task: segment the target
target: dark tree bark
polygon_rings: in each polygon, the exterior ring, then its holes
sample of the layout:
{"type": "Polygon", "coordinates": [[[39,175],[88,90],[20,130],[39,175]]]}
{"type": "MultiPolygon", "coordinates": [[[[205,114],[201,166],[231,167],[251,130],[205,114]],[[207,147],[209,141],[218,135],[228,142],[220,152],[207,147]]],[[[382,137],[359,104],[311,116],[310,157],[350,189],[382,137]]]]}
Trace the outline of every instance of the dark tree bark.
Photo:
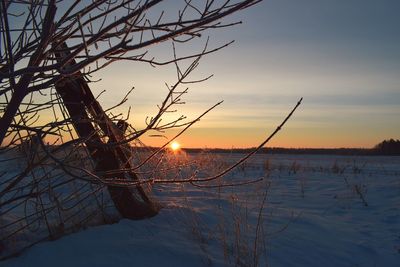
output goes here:
{"type": "MultiPolygon", "coordinates": [[[[96,166],[96,175],[106,178],[130,179],[134,181],[139,181],[137,175],[133,172],[130,160],[129,150],[123,148],[124,135],[122,130],[117,127],[108,117],[100,105],[94,97],[82,74],[79,73],[75,78],[65,78],[56,84],[55,88],[60,95],[71,118],[72,124],[80,138],[82,138],[96,166]],[[92,123],[97,123],[109,140],[107,144],[104,143],[92,123]]],[[[109,185],[108,190],[115,205],[120,214],[125,218],[134,219],[140,219],[153,216],[158,213],[159,207],[149,196],[149,193],[142,186],[138,185],[134,187],[120,187],[109,185]]],[[[60,61],[69,54],[67,44],[61,44],[62,52],[56,53],[56,58],[60,61]]]]}

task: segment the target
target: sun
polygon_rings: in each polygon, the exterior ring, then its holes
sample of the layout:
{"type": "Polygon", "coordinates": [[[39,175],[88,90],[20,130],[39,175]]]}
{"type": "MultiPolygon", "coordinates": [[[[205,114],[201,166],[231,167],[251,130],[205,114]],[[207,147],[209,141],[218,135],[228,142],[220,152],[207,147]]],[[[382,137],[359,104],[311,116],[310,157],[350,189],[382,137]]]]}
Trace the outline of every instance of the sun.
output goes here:
{"type": "Polygon", "coordinates": [[[170,147],[173,152],[174,150],[174,152],[179,150],[181,146],[180,145],[178,142],[174,141],[170,144],[170,147]]]}

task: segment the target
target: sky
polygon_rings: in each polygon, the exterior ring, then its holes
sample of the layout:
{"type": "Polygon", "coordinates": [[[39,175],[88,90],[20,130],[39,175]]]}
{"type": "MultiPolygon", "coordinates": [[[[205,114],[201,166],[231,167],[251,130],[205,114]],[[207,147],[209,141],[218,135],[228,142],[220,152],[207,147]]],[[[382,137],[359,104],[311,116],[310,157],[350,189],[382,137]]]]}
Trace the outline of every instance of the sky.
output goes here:
{"type": "MultiPolygon", "coordinates": [[[[385,139],[394,138],[400,139],[400,41],[400,2],[396,0],[340,0],[336,1],[320,0],[265,0],[257,5],[234,15],[226,21],[244,21],[239,25],[210,32],[210,46],[214,47],[235,39],[234,44],[203,59],[192,77],[196,79],[214,74],[213,78],[203,83],[189,86],[189,92],[183,99],[187,104],[179,106],[177,113],[169,114],[166,119],[183,114],[193,119],[220,100],[224,100],[223,104],[210,113],[177,140],[184,147],[213,148],[254,147],[264,140],[280,123],[300,98],[304,98],[302,104],[284,128],[267,146],[292,147],[371,147],[385,139]]],[[[164,83],[172,83],[177,79],[173,65],[153,68],[145,64],[119,63],[96,75],[103,81],[91,85],[95,92],[108,91],[99,98],[104,107],[115,105],[131,86],[136,86],[127,104],[119,110],[124,113],[132,105],[129,122],[137,128],[143,127],[146,117],[155,114],[158,105],[167,92],[164,83]]],[[[202,39],[195,44],[177,46],[178,54],[183,55],[199,51],[206,40],[202,39]]],[[[163,44],[153,52],[157,55],[172,55],[171,44],[163,44]]],[[[160,145],[168,139],[145,136],[142,141],[150,145],[160,145]]],[[[168,137],[172,137],[176,131],[164,133],[168,137]]]]}

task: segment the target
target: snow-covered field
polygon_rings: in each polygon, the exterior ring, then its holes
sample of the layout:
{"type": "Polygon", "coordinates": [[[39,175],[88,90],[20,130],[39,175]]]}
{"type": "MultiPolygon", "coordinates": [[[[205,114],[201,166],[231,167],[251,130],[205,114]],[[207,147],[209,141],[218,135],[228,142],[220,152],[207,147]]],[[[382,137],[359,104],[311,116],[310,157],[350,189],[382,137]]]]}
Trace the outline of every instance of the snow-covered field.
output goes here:
{"type": "MultiPolygon", "coordinates": [[[[225,182],[264,177],[262,182],[236,187],[199,188],[187,185],[162,185],[155,188],[156,194],[164,206],[159,215],[151,219],[139,221],[122,220],[116,224],[91,227],[83,231],[65,236],[55,241],[39,243],[16,257],[0,262],[1,266],[216,266],[400,266],[400,157],[365,157],[306,155],[257,155],[225,177],[225,182]]],[[[238,154],[222,154],[214,157],[213,163],[233,162],[242,156],[238,154]]]]}

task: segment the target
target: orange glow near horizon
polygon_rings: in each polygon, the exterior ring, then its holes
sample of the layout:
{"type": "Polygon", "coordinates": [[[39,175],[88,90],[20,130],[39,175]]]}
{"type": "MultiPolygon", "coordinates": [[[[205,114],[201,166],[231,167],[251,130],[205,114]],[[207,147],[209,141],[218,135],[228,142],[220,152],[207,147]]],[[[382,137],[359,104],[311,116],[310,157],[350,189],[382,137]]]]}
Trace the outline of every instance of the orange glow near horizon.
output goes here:
{"type": "MultiPolygon", "coordinates": [[[[342,129],[336,129],[332,127],[319,128],[315,127],[304,128],[297,126],[294,118],[293,127],[290,123],[274,136],[270,142],[266,144],[266,147],[301,148],[371,148],[384,140],[392,138],[397,138],[396,131],[397,127],[389,128],[385,131],[379,131],[382,129],[374,129],[371,127],[359,129],[349,133],[346,128],[342,129]]],[[[173,141],[167,146],[172,151],[176,152],[182,149],[182,143],[187,148],[221,148],[225,149],[238,148],[247,148],[256,147],[272,133],[275,128],[271,126],[263,128],[257,128],[253,127],[245,128],[206,128],[198,127],[192,128],[179,137],[179,141],[173,141]]],[[[145,145],[155,147],[161,147],[168,141],[164,138],[172,139],[179,131],[175,129],[165,132],[165,137],[154,137],[150,131],[148,135],[143,135],[140,139],[145,145]]],[[[60,144],[60,140],[58,136],[49,135],[44,138],[45,143],[54,144],[60,144]]],[[[3,144],[8,144],[10,139],[6,138],[3,144]]],[[[64,141],[69,140],[69,136],[64,136],[64,141]]]]}
{"type": "MultiPolygon", "coordinates": [[[[377,138],[372,134],[368,135],[360,136],[356,133],[350,134],[343,132],[336,132],[335,135],[329,133],[328,130],[316,132],[312,129],[308,131],[301,129],[291,128],[289,127],[279,132],[265,147],[301,148],[370,148],[382,141],[391,137],[383,135],[377,138]]],[[[258,146],[272,131],[272,129],[217,129],[195,128],[190,130],[185,134],[180,137],[180,142],[185,144],[186,148],[221,148],[225,149],[236,148],[249,148],[258,146]]],[[[165,139],[146,136],[140,139],[147,145],[157,147],[164,145],[165,139]]],[[[178,147],[179,144],[172,143],[168,146],[172,151],[176,151],[173,147],[178,147]]],[[[171,137],[175,135],[177,131],[171,131],[166,137],[171,137]]]]}

